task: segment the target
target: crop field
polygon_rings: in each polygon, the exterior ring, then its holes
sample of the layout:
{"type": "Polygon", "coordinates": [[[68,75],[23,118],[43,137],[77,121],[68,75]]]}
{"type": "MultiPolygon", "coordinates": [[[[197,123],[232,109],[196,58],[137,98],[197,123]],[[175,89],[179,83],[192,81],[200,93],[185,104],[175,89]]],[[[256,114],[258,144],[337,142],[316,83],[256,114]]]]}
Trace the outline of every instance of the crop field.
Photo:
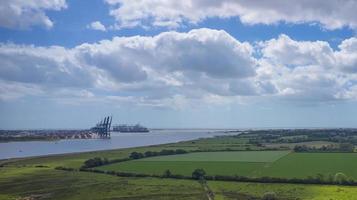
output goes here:
{"type": "Polygon", "coordinates": [[[343,173],[348,177],[357,180],[357,153],[292,153],[276,162],[275,162],[269,167],[263,169],[261,175],[264,176],[280,177],[291,178],[295,177],[298,178],[305,178],[309,176],[315,176],[318,174],[322,174],[326,178],[330,175],[334,175],[339,172],[343,173]]]}
{"type": "Polygon", "coordinates": [[[189,161],[194,162],[198,161],[229,162],[273,162],[290,153],[289,151],[237,151],[233,152],[204,152],[184,154],[179,155],[163,156],[151,157],[139,160],[142,161],[189,161]]]}
{"type": "Polygon", "coordinates": [[[238,175],[250,177],[261,177],[266,176],[270,177],[293,178],[307,178],[310,176],[314,177],[320,173],[325,179],[338,173],[343,173],[349,178],[357,180],[357,153],[291,153],[284,151],[254,151],[252,152],[212,152],[196,153],[180,155],[153,157],[103,166],[98,168],[104,170],[143,173],[161,175],[168,169],[174,174],[186,175],[190,175],[192,171],[198,168],[202,168],[206,171],[208,175],[238,175]]]}
{"type": "Polygon", "coordinates": [[[130,172],[139,173],[161,175],[168,169],[174,174],[190,176],[195,169],[200,168],[204,169],[208,175],[226,175],[243,174],[246,176],[258,176],[259,170],[264,167],[264,163],[235,162],[216,162],[210,161],[206,162],[202,161],[196,162],[174,161],[129,161],[125,162],[119,163],[98,167],[98,169],[110,171],[130,172]]]}
{"type": "Polygon", "coordinates": [[[259,175],[260,170],[270,163],[274,162],[289,154],[289,151],[240,151],[236,152],[205,152],[185,154],[180,155],[164,156],[153,157],[131,161],[113,164],[100,167],[98,168],[103,170],[146,173],[151,174],[161,175],[165,170],[169,169],[174,174],[191,175],[192,171],[198,168],[204,168],[209,175],[242,175],[254,177],[259,175]]]}

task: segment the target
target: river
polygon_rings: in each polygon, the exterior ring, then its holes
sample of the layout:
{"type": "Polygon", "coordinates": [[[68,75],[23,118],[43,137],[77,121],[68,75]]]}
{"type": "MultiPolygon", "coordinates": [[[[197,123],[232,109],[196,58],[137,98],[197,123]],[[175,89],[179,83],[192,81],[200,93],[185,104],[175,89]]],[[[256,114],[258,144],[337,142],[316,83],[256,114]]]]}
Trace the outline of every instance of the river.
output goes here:
{"type": "Polygon", "coordinates": [[[92,151],[100,150],[117,149],[152,145],[170,143],[195,139],[213,137],[219,135],[228,135],[221,130],[215,130],[209,129],[205,130],[201,129],[191,130],[186,129],[176,130],[171,129],[169,130],[153,130],[148,133],[124,133],[112,132],[111,139],[76,139],[52,141],[34,141],[16,142],[0,143],[0,160],[2,159],[26,157],[68,153],[92,151]]]}

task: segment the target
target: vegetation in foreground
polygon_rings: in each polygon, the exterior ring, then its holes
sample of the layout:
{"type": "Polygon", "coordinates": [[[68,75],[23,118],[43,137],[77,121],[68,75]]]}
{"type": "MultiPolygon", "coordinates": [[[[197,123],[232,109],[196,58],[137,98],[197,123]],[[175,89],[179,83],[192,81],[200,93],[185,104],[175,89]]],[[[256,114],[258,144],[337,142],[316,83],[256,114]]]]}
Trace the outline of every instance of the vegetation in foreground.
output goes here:
{"type": "Polygon", "coordinates": [[[58,200],[65,199],[126,199],[165,199],[169,198],[174,199],[205,199],[205,195],[199,183],[195,181],[149,178],[133,178],[117,177],[100,174],[81,172],[71,172],[42,167],[5,167],[0,170],[0,199],[54,199],[58,200]]]}

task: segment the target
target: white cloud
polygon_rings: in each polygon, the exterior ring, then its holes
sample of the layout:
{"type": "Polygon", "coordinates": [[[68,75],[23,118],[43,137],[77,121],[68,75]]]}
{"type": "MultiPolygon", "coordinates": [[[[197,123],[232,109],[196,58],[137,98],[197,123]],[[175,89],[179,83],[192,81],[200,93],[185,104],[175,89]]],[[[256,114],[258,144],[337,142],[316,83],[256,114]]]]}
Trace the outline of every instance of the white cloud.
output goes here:
{"type": "Polygon", "coordinates": [[[224,18],[239,17],[242,22],[246,24],[275,24],[280,22],[295,23],[321,24],[325,29],[336,29],[346,26],[353,29],[357,28],[357,1],[353,0],[316,0],[312,1],[306,0],[295,1],[275,0],[262,1],[258,0],[251,0],[247,1],[243,0],[183,0],[179,1],[161,0],[141,0],[137,1],[127,0],[105,0],[111,7],[110,13],[117,21],[116,27],[121,28],[139,26],[160,26],[174,28],[187,24],[196,24],[206,19],[215,17],[224,18]]]}
{"type": "Polygon", "coordinates": [[[303,101],[322,102],[335,101],[341,99],[346,99],[346,96],[353,97],[350,91],[356,83],[356,75],[350,72],[356,72],[356,65],[352,64],[356,62],[356,51],[353,47],[354,37],[343,41],[339,46],[340,50],[333,50],[327,42],[319,41],[296,41],[285,35],[281,35],[277,39],[273,39],[260,43],[259,46],[262,56],[259,62],[261,66],[257,73],[260,78],[271,80],[278,90],[277,95],[291,100],[292,99],[303,101]]]}
{"type": "Polygon", "coordinates": [[[99,21],[95,21],[93,22],[87,26],[87,28],[95,30],[104,31],[106,31],[106,27],[99,21]]]}
{"type": "Polygon", "coordinates": [[[332,49],[328,43],[323,41],[296,41],[285,35],[266,41],[261,41],[254,47],[248,43],[237,40],[224,31],[208,29],[197,29],[184,33],[172,32],[164,32],[152,37],[144,36],[122,37],[115,37],[111,40],[104,40],[91,44],[82,44],[70,49],[58,46],[42,47],[28,45],[0,44],[0,83],[2,95],[1,100],[18,98],[29,95],[38,94],[69,102],[79,99],[86,102],[118,102],[124,104],[136,104],[142,106],[149,106],[160,107],[171,106],[179,109],[186,106],[195,106],[201,101],[205,103],[236,102],[243,98],[249,102],[261,98],[273,98],[304,102],[331,102],[345,100],[356,100],[357,69],[355,64],[357,59],[355,46],[356,38],[352,38],[342,41],[337,50],[332,49]],[[9,83],[16,83],[16,89],[10,89],[9,83]]]}
{"type": "Polygon", "coordinates": [[[25,83],[31,83],[59,87],[69,86],[71,87],[75,86],[80,87],[91,84],[92,80],[90,69],[84,69],[74,58],[71,51],[65,48],[57,46],[45,47],[39,47],[23,45],[7,44],[0,44],[0,78],[9,81],[15,81],[25,83]]]}
{"type": "Polygon", "coordinates": [[[265,42],[261,44],[262,48],[262,54],[264,57],[275,61],[278,66],[280,64],[291,67],[311,65],[317,64],[322,65],[326,67],[334,65],[334,53],[328,42],[322,41],[296,41],[292,39],[286,35],[280,35],[277,39],[273,39],[265,42]]]}
{"type": "Polygon", "coordinates": [[[66,0],[2,0],[0,3],[0,26],[2,27],[14,29],[26,29],[32,26],[42,26],[47,28],[51,28],[53,26],[54,22],[46,15],[45,10],[53,10],[58,11],[67,8],[66,0]]]}
{"type": "MultiPolygon", "coordinates": [[[[241,84],[250,84],[255,75],[256,61],[253,57],[253,47],[247,43],[241,43],[223,31],[207,29],[198,29],[186,33],[168,32],[152,37],[137,36],[133,37],[116,37],[111,40],[105,40],[92,44],[83,44],[70,49],[57,46],[44,47],[10,44],[0,44],[0,79],[7,81],[15,81],[21,83],[41,85],[45,88],[67,88],[89,90],[93,89],[105,91],[119,95],[138,95],[147,101],[154,102],[164,99],[169,99],[177,95],[197,98],[201,94],[217,93],[230,96],[239,94],[246,95],[257,93],[248,91],[254,87],[239,91],[231,87],[236,86],[237,80],[242,80],[241,84]],[[220,85],[226,85],[223,91],[219,91],[220,85]]],[[[178,102],[176,101],[166,100],[166,102],[178,102]]]]}

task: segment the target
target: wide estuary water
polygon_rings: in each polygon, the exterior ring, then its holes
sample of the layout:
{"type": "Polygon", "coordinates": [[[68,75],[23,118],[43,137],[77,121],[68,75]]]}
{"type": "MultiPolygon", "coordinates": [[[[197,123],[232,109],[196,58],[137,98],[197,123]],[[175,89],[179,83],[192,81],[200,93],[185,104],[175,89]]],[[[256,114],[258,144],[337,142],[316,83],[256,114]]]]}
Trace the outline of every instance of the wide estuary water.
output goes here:
{"type": "Polygon", "coordinates": [[[177,142],[203,138],[213,137],[219,135],[228,135],[221,130],[204,130],[154,130],[149,133],[121,133],[113,132],[111,139],[77,139],[53,141],[38,141],[16,142],[0,143],[0,160],[3,159],[25,157],[67,153],[91,151],[112,149],[116,149],[132,147],[144,146],[177,142]]]}

